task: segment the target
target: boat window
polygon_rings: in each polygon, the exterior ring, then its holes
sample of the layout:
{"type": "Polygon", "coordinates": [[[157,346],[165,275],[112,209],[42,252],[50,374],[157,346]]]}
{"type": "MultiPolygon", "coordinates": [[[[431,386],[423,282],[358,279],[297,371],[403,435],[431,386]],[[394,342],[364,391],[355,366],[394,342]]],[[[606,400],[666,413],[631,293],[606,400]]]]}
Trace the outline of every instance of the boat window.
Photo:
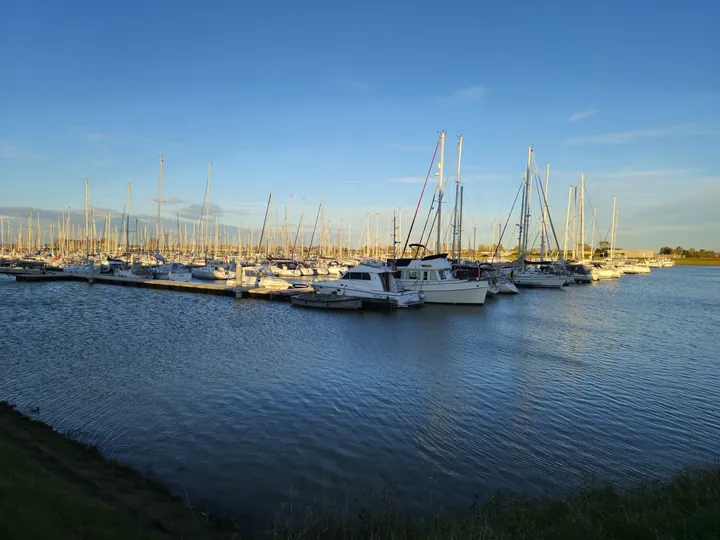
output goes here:
{"type": "Polygon", "coordinates": [[[369,273],[362,273],[361,276],[362,276],[361,279],[364,280],[371,280],[371,277],[369,273]]]}
{"type": "Polygon", "coordinates": [[[423,273],[423,280],[428,281],[429,277],[428,279],[428,273],[429,272],[425,271],[423,273]]]}
{"type": "Polygon", "coordinates": [[[419,279],[419,272],[416,270],[409,270],[407,276],[408,274],[408,279],[412,279],[415,280],[419,279]]]}
{"type": "Polygon", "coordinates": [[[346,280],[352,279],[351,276],[353,274],[346,272],[341,278],[341,279],[346,280]]]}
{"type": "Polygon", "coordinates": [[[447,278],[446,272],[445,270],[442,270],[438,271],[438,276],[439,280],[446,280],[447,278]]]}

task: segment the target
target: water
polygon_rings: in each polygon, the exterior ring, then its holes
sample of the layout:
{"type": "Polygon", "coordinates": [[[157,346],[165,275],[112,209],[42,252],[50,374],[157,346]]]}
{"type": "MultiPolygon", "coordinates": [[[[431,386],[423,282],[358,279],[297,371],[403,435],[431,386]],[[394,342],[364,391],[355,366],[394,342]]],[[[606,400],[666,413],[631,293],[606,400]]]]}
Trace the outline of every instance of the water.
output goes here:
{"type": "Polygon", "coordinates": [[[440,508],[462,515],[476,501],[499,489],[536,496],[560,494],[582,485],[588,474],[626,486],[647,476],[664,477],[683,466],[718,459],[720,446],[720,342],[720,268],[675,268],[562,290],[523,290],[519,296],[490,299],[484,308],[436,306],[394,313],[338,313],[292,308],[290,304],[79,283],[26,284],[0,281],[0,396],[24,409],[40,407],[39,417],[58,429],[99,445],[105,454],[158,478],[202,509],[208,508],[238,520],[245,528],[268,527],[284,502],[301,508],[318,503],[338,511],[374,505],[377,493],[391,493],[399,509],[416,514],[440,508]]]}

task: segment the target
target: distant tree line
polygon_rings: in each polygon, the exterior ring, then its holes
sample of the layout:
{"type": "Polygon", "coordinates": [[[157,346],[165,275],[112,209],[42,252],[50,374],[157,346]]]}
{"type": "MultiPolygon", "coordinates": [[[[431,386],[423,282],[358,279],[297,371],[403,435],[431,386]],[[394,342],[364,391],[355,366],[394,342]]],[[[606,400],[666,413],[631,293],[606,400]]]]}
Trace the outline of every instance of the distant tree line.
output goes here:
{"type": "Polygon", "coordinates": [[[662,255],[673,255],[684,258],[716,258],[720,257],[720,253],[714,251],[703,249],[696,250],[695,248],[686,249],[680,246],[674,248],[667,246],[665,246],[660,249],[659,253],[662,255]]]}

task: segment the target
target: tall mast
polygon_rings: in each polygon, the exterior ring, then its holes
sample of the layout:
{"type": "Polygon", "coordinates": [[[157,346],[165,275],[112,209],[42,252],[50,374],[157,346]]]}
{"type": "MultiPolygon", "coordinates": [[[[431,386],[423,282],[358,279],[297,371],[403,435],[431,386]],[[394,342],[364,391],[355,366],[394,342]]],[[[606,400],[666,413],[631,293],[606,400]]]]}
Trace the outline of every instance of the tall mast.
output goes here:
{"type": "Polygon", "coordinates": [[[596,210],[597,209],[593,208],[592,227],[591,226],[592,231],[591,238],[591,260],[595,259],[594,258],[594,241],[595,237],[596,215],[596,210]]]}
{"type": "Polygon", "coordinates": [[[85,180],[85,227],[86,261],[89,257],[89,185],[87,177],[85,180]]]}
{"type": "Polygon", "coordinates": [[[611,239],[610,256],[611,262],[614,258],[615,237],[616,217],[616,197],[613,197],[613,207],[611,227],[611,239]]]}
{"type": "MultiPolygon", "coordinates": [[[[308,255],[310,255],[314,241],[315,232],[317,227],[318,221],[320,217],[322,209],[323,199],[321,195],[321,201],[319,207],[318,206],[318,211],[312,233],[308,249],[308,255]]],[[[303,236],[304,238],[304,234],[303,232],[303,236]]]]}
{"type": "Polygon", "coordinates": [[[578,238],[577,231],[578,213],[577,204],[578,200],[577,196],[578,194],[577,190],[577,186],[574,186],[573,193],[573,224],[572,235],[573,243],[572,256],[574,260],[577,260],[578,248],[578,238]]]}
{"type": "MultiPolygon", "coordinates": [[[[546,255],[546,235],[548,231],[547,228],[548,209],[547,204],[548,193],[549,183],[549,178],[550,164],[546,162],[545,189],[544,188],[543,204],[542,224],[541,235],[541,260],[544,260],[546,255]]],[[[549,237],[548,242],[549,244],[549,237]]]]}
{"type": "Polygon", "coordinates": [[[205,202],[205,221],[203,245],[204,257],[207,258],[208,244],[209,220],[210,199],[211,185],[211,174],[212,162],[208,160],[207,173],[206,191],[205,202]]]}
{"type": "Polygon", "coordinates": [[[267,222],[268,216],[269,211],[272,199],[272,189],[270,192],[267,205],[261,233],[258,245],[258,253],[261,252],[262,248],[263,239],[265,235],[265,230],[267,222]]]}
{"type": "Polygon", "coordinates": [[[531,192],[531,170],[532,150],[532,146],[528,146],[528,154],[526,171],[525,176],[525,199],[523,221],[523,225],[521,229],[522,237],[522,244],[521,248],[522,256],[522,264],[525,265],[527,249],[528,232],[530,212],[531,192]]]}
{"type": "Polygon", "coordinates": [[[298,236],[299,237],[304,220],[305,204],[305,199],[303,196],[302,201],[301,216],[298,225],[295,238],[293,245],[293,252],[295,258],[297,249],[298,236]]]}
{"type": "Polygon", "coordinates": [[[585,260],[585,232],[584,199],[584,190],[585,186],[584,177],[584,173],[581,173],[581,180],[580,203],[580,230],[581,256],[581,260],[585,260]]]}
{"type": "Polygon", "coordinates": [[[566,214],[565,232],[564,237],[563,258],[567,261],[568,249],[569,221],[571,201],[573,187],[569,186],[568,198],[566,214]]]}
{"type": "Polygon", "coordinates": [[[159,253],[162,249],[162,237],[163,235],[161,219],[162,186],[163,158],[162,154],[159,158],[158,188],[158,206],[157,225],[156,229],[157,239],[157,252],[159,253]]]}
{"type": "Polygon", "coordinates": [[[518,225],[518,247],[517,258],[518,262],[524,266],[522,245],[523,247],[524,223],[525,209],[526,199],[527,181],[527,176],[526,172],[523,173],[522,188],[521,208],[520,215],[520,219],[518,225]]]}
{"type": "Polygon", "coordinates": [[[440,157],[438,165],[439,170],[438,199],[438,204],[436,220],[437,224],[437,230],[436,253],[440,253],[442,249],[441,246],[441,228],[442,230],[441,222],[441,210],[443,187],[443,177],[444,155],[445,135],[445,131],[441,131],[440,138],[440,157]]]}
{"type": "Polygon", "coordinates": [[[463,202],[464,186],[460,185],[460,204],[459,217],[458,240],[458,262],[462,257],[462,233],[463,211],[463,202]]]}

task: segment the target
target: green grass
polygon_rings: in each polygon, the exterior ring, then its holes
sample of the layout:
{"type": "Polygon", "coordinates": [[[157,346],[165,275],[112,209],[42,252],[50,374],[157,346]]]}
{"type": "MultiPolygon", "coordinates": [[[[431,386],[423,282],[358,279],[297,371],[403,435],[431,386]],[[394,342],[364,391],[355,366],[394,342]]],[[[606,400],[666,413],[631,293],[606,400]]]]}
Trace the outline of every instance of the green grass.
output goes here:
{"type": "MultiPolygon", "coordinates": [[[[298,540],[328,538],[335,539],[496,539],[500,540],[571,539],[603,540],[615,538],[699,540],[720,538],[720,466],[705,466],[679,472],[667,481],[646,483],[622,492],[610,486],[592,483],[568,496],[558,499],[530,500],[498,494],[463,518],[451,518],[439,514],[423,519],[408,519],[391,500],[379,501],[371,510],[352,515],[310,510],[302,522],[279,518],[274,530],[259,533],[251,537],[298,540]]],[[[147,479],[134,470],[104,459],[94,447],[71,441],[40,422],[28,419],[5,404],[0,403],[0,539],[145,539],[194,538],[225,539],[249,537],[235,533],[227,522],[197,514],[160,484],[147,479]]]]}
{"type": "Polygon", "coordinates": [[[674,259],[676,265],[683,266],[720,266],[720,258],[685,258],[681,259],[674,259]]]}

